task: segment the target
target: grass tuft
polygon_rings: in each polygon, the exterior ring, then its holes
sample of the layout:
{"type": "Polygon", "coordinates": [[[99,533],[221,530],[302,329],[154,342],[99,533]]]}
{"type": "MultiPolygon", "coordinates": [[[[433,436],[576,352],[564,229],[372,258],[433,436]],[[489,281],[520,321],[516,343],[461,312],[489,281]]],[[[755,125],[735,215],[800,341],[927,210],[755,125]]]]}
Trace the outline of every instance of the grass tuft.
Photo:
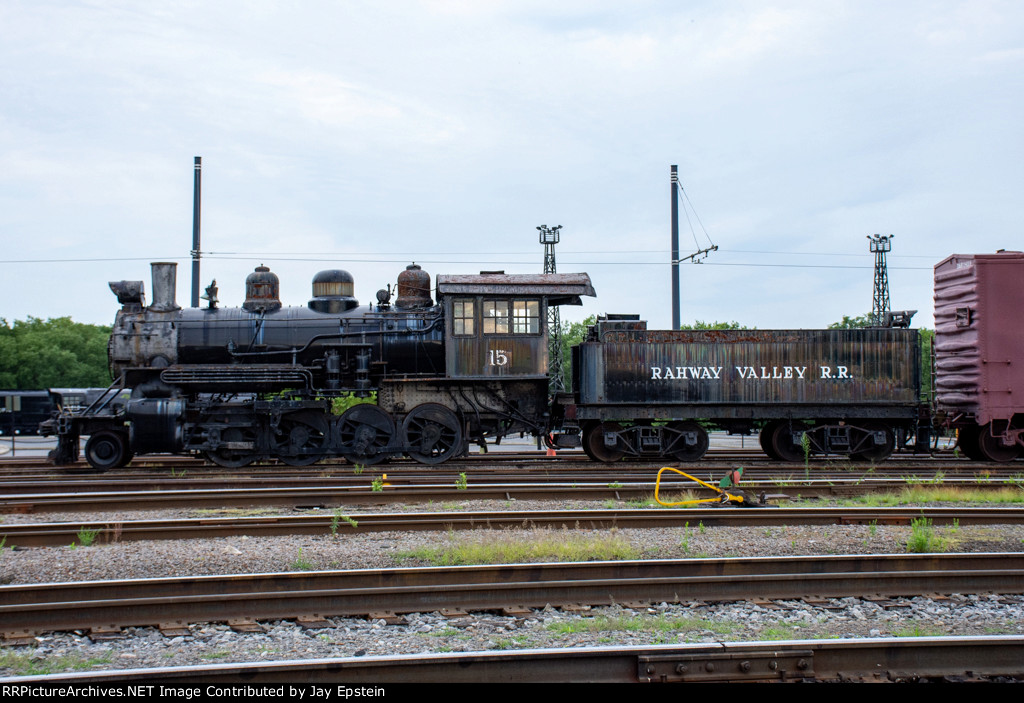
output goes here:
{"type": "Polygon", "coordinates": [[[449,532],[445,543],[437,546],[429,546],[397,554],[399,560],[418,560],[439,566],[475,564],[501,564],[551,561],[571,562],[639,559],[641,551],[630,544],[613,528],[607,534],[593,535],[573,533],[567,530],[538,529],[522,530],[483,531],[466,533],[449,532]]]}

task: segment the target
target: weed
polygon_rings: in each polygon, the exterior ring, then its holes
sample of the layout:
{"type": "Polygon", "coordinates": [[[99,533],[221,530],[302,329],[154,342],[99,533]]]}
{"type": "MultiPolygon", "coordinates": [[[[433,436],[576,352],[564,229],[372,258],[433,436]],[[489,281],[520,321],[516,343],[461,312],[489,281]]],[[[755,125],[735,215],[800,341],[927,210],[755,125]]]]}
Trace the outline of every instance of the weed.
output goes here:
{"type": "Polygon", "coordinates": [[[607,483],[607,487],[611,489],[618,489],[623,487],[623,484],[619,482],[612,482],[608,484],[607,483]]]}
{"type": "Polygon", "coordinates": [[[357,475],[361,475],[363,472],[365,468],[363,465],[359,464],[355,464],[353,468],[353,474],[357,475]]]}
{"type": "Polygon", "coordinates": [[[690,549],[690,545],[689,540],[690,536],[689,523],[687,522],[684,524],[683,535],[680,545],[682,549],[684,554],[689,554],[690,549]]]}
{"type": "Polygon", "coordinates": [[[0,651],[0,669],[6,669],[16,676],[49,675],[62,672],[90,670],[112,662],[114,657],[113,653],[106,653],[101,656],[85,658],[74,654],[60,656],[48,655],[44,657],[37,654],[34,648],[26,651],[15,651],[6,649],[0,651]]]}
{"type": "Polygon", "coordinates": [[[911,536],[906,545],[909,553],[925,553],[943,551],[948,545],[947,541],[935,534],[932,520],[922,517],[911,521],[911,536]]]}
{"type": "Polygon", "coordinates": [[[358,522],[349,516],[342,514],[341,508],[336,508],[334,511],[331,522],[330,529],[332,535],[337,536],[337,532],[342,522],[349,524],[352,528],[357,528],[358,522]]]}
{"type": "Polygon", "coordinates": [[[378,477],[371,480],[371,492],[382,492],[384,487],[383,478],[378,477]]]}
{"type": "Polygon", "coordinates": [[[468,486],[468,480],[466,472],[461,472],[455,482],[455,486],[458,491],[467,490],[468,486]]]}
{"type": "Polygon", "coordinates": [[[706,533],[706,528],[702,521],[700,521],[698,525],[698,533],[702,535],[706,533]]]}
{"type": "Polygon", "coordinates": [[[302,549],[300,546],[296,560],[291,565],[291,569],[298,571],[309,571],[314,569],[314,565],[302,556],[302,549]]]}
{"type": "Polygon", "coordinates": [[[81,545],[86,547],[90,546],[94,543],[100,532],[100,530],[89,530],[84,527],[78,531],[77,536],[78,540],[81,545]]]}
{"type": "Polygon", "coordinates": [[[616,507],[616,501],[612,500],[613,499],[609,499],[604,502],[604,508],[610,510],[615,509],[616,507]]]}
{"type": "Polygon", "coordinates": [[[874,518],[869,524],[868,529],[870,537],[874,538],[876,535],[878,527],[878,520],[874,518]]]}
{"type": "Polygon", "coordinates": [[[176,471],[172,466],[171,470],[171,474],[172,478],[183,478],[186,476],[187,470],[183,468],[179,471],[176,471]]]}
{"type": "Polygon", "coordinates": [[[923,626],[919,623],[915,623],[911,625],[906,625],[892,630],[891,634],[895,637],[932,637],[941,636],[947,633],[935,627],[923,626]]]}
{"type": "Polygon", "coordinates": [[[674,617],[662,615],[630,615],[625,614],[611,616],[605,615],[552,623],[546,626],[547,630],[556,634],[569,635],[580,633],[609,632],[646,632],[654,636],[676,633],[710,631],[716,634],[729,634],[740,627],[738,623],[709,621],[698,617],[674,617]]]}
{"type": "Polygon", "coordinates": [[[607,534],[597,536],[576,534],[567,530],[534,529],[521,531],[513,530],[461,533],[449,532],[445,545],[423,547],[395,555],[400,561],[419,560],[438,566],[469,564],[501,564],[542,561],[584,561],[640,558],[640,552],[612,528],[607,534]]]}
{"type": "Polygon", "coordinates": [[[811,441],[808,434],[804,432],[801,437],[801,447],[804,455],[805,473],[805,477],[809,480],[809,459],[811,451],[811,441]]]}

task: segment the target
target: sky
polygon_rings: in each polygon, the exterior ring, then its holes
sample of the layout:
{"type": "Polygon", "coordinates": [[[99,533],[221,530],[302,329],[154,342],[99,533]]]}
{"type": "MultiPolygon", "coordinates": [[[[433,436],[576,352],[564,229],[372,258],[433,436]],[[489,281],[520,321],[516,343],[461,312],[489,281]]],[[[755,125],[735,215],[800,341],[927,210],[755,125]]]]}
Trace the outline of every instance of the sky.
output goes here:
{"type": "Polygon", "coordinates": [[[107,281],[142,279],[150,292],[149,261],[178,261],[178,302],[188,305],[191,287],[193,157],[202,156],[202,288],[216,277],[223,306],[241,305],[246,274],[264,263],[280,276],[283,303],[305,306],[317,271],[342,267],[355,277],[357,299],[367,304],[413,260],[432,275],[502,269],[510,273],[540,272],[544,261],[536,227],[562,225],[556,253],[559,272],[589,272],[599,296],[562,312],[563,321],[598,313],[638,313],[655,329],[671,325],[670,165],[677,164],[687,207],[681,217],[681,254],[718,245],[700,264],[682,264],[681,320],[730,321],[761,328],[816,328],[872,309],[873,261],[867,237],[893,233],[888,269],[892,309],[918,309],[915,325],[932,327],[932,267],[950,254],[1024,248],[1024,3],[1009,1],[743,1],[328,0],[181,2],[3,0],[0,20],[0,318],[69,316],[80,322],[110,325],[118,307],[107,281]]]}

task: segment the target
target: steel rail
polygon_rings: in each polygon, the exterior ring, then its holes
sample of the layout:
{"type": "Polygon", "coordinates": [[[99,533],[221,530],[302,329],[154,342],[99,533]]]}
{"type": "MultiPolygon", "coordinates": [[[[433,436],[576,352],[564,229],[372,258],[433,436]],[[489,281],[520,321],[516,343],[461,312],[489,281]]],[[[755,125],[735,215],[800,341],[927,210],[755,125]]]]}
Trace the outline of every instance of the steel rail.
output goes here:
{"type": "Polygon", "coordinates": [[[232,536],[343,535],[387,531],[436,531],[543,527],[585,529],[687,527],[810,525],[910,525],[912,521],[923,517],[938,525],[1024,524],[1024,507],[961,508],[925,507],[864,508],[780,508],[774,509],[718,508],[609,510],[491,511],[396,513],[313,514],[294,516],[201,517],[164,520],[109,521],[9,524],[0,523],[0,538],[7,547],[44,547],[61,546],[81,541],[80,532],[94,532],[96,544],[149,540],[220,538],[232,536]]]}
{"type": "MultiPolygon", "coordinates": [[[[654,482],[611,483],[517,483],[473,485],[461,490],[454,485],[394,485],[389,478],[378,491],[369,486],[365,479],[362,485],[276,488],[154,490],[150,491],[105,491],[62,493],[7,494],[0,497],[0,513],[63,512],[85,512],[182,508],[207,508],[281,506],[301,509],[326,508],[342,505],[383,505],[395,502],[414,503],[477,500],[613,500],[647,499],[654,493],[654,482]]],[[[746,482],[740,487],[751,493],[771,492],[794,498],[846,497],[874,493],[889,493],[908,487],[906,482],[869,480],[791,482],[746,482]]],[[[700,489],[685,480],[662,484],[661,494],[673,494],[692,490],[697,496],[714,497],[711,492],[700,489]]],[[[1004,483],[967,481],[955,485],[978,490],[998,490],[1008,487],[1004,483]]]]}
{"type": "MultiPolygon", "coordinates": [[[[530,483],[590,485],[606,485],[610,482],[651,482],[661,467],[635,467],[613,471],[578,468],[569,471],[563,467],[521,467],[510,471],[507,466],[481,467],[474,472],[397,470],[391,469],[369,473],[346,470],[338,472],[322,471],[313,474],[282,471],[276,475],[238,476],[202,473],[185,476],[145,474],[78,476],[52,474],[0,478],[0,492],[4,495],[45,493],[215,489],[234,488],[284,488],[305,487],[366,488],[373,477],[386,474],[392,486],[452,486],[464,472],[474,485],[530,483]]],[[[925,473],[817,470],[782,476],[776,471],[744,468],[743,483],[763,486],[832,484],[845,485],[902,486],[917,482],[947,485],[964,485],[981,488],[1023,484],[1020,474],[990,472],[986,474],[945,472],[931,465],[925,473]]],[[[686,468],[687,472],[715,481],[736,467],[720,465],[711,467],[686,468]]]]}
{"type": "Polygon", "coordinates": [[[711,683],[767,682],[857,682],[986,681],[1024,678],[1024,636],[1001,636],[989,637],[896,638],[715,643],[434,654],[360,657],[298,661],[239,663],[98,672],[86,672],[3,678],[0,682],[18,685],[103,683],[117,686],[141,682],[208,691],[209,684],[261,687],[276,684],[329,684],[327,690],[342,698],[343,687],[358,686],[367,689],[409,683],[635,683],[678,682],[711,683]]]}
{"type": "Polygon", "coordinates": [[[446,609],[519,611],[552,605],[746,600],[753,597],[775,599],[860,596],[871,593],[898,596],[926,593],[1024,593],[1024,553],[986,553],[788,557],[557,563],[256,574],[0,586],[0,633],[6,639],[25,639],[42,632],[84,629],[113,630],[129,626],[155,626],[177,630],[193,622],[237,622],[297,618],[317,621],[330,616],[385,616],[410,612],[432,612],[446,609]]]}

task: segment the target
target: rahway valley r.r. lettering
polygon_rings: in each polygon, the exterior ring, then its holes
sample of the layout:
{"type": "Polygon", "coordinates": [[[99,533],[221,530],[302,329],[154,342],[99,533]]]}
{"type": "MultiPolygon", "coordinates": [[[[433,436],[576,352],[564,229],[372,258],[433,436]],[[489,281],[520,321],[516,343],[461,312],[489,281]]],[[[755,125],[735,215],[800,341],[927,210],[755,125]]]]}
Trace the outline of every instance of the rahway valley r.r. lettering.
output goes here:
{"type": "MultiPolygon", "coordinates": [[[[651,366],[650,380],[721,380],[725,366],[651,366]]],[[[808,366],[759,366],[734,366],[736,373],[741,380],[807,380],[808,366]]],[[[821,379],[852,379],[847,366],[841,365],[833,366],[821,365],[819,369],[821,379]]]]}

